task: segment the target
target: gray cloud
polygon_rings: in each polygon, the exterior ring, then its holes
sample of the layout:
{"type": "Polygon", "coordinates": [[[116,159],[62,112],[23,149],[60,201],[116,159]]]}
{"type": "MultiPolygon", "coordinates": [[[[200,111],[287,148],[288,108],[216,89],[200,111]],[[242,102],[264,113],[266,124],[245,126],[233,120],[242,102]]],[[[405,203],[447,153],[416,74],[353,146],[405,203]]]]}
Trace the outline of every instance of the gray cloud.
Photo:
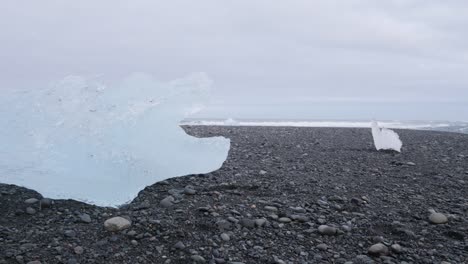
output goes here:
{"type": "Polygon", "coordinates": [[[0,12],[0,66],[2,86],[31,85],[73,74],[90,76],[101,75],[103,79],[114,80],[135,71],[149,72],[163,79],[172,79],[193,71],[205,71],[215,80],[216,100],[230,105],[260,102],[266,103],[308,101],[313,102],[320,98],[325,100],[400,101],[468,101],[468,5],[467,1],[403,0],[389,0],[385,1],[359,0],[342,1],[334,0],[311,1],[305,0],[279,1],[256,0],[218,1],[213,0],[187,1],[180,0],[166,1],[137,0],[132,2],[115,0],[66,2],[49,0],[38,1],[6,0],[0,12]]]}

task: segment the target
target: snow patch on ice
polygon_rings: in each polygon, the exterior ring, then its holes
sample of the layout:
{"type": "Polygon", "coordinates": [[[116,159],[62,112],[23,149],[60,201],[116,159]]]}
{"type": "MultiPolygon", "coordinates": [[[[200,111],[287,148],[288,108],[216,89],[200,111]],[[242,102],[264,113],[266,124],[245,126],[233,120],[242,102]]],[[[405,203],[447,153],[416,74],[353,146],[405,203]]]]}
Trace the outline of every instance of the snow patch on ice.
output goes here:
{"type": "Polygon", "coordinates": [[[144,187],[167,178],[189,174],[206,173],[220,168],[226,159],[230,146],[230,141],[222,137],[200,138],[188,136],[178,123],[190,114],[200,110],[208,98],[208,94],[212,83],[205,73],[197,73],[184,78],[164,83],[160,82],[145,74],[134,74],[125,79],[120,86],[107,87],[99,82],[76,76],[68,77],[47,89],[5,92],[0,98],[0,182],[19,185],[34,189],[46,197],[79,200],[103,206],[117,206],[132,200],[144,187]]]}
{"type": "Polygon", "coordinates": [[[371,127],[374,144],[377,150],[393,150],[399,152],[401,152],[402,145],[402,141],[400,139],[398,134],[392,130],[385,128],[380,128],[377,122],[373,121],[371,127]]]}

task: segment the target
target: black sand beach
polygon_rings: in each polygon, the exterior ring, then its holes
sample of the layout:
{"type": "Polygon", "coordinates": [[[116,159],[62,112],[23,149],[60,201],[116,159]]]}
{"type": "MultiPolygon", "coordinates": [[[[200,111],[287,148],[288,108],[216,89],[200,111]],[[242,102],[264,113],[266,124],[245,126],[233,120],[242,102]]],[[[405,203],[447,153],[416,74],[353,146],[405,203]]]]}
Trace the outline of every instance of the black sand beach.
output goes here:
{"type": "Polygon", "coordinates": [[[377,152],[373,147],[370,129],[331,128],[205,127],[186,127],[188,133],[199,137],[221,135],[231,138],[232,145],[228,160],[220,170],[206,175],[193,175],[170,179],[148,187],[130,204],[119,209],[97,207],[70,200],[41,200],[41,196],[34,191],[10,185],[0,184],[0,263],[244,263],[468,263],[468,135],[440,132],[397,130],[404,144],[402,153],[377,152]],[[129,228],[116,232],[106,231],[104,222],[115,215],[130,219],[132,223],[129,228]]]}

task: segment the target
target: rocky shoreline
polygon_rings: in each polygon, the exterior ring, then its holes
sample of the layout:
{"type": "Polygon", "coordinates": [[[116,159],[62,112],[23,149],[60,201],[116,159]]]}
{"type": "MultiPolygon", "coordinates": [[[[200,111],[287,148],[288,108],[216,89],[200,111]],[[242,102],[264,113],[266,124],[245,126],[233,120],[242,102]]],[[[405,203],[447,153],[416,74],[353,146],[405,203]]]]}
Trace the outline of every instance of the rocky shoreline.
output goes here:
{"type": "Polygon", "coordinates": [[[31,190],[11,185],[0,184],[0,263],[220,263],[355,263],[468,263],[468,135],[440,132],[397,130],[404,144],[402,153],[378,152],[373,149],[370,129],[341,128],[243,127],[220,127],[193,126],[185,128],[189,134],[201,137],[219,135],[231,138],[232,146],[228,159],[220,170],[204,175],[192,175],[170,179],[150,186],[143,190],[133,202],[118,209],[98,207],[70,200],[50,200],[31,190]]]}

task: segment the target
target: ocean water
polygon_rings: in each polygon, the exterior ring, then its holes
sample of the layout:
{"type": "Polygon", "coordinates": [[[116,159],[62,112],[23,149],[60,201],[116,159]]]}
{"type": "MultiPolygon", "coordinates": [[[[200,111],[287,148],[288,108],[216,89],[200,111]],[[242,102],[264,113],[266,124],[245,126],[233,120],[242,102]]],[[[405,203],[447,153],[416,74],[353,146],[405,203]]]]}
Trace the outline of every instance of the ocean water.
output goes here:
{"type": "MultiPolygon", "coordinates": [[[[311,120],[289,119],[231,119],[233,118],[225,119],[193,118],[191,119],[186,119],[180,123],[183,125],[221,126],[271,126],[282,127],[286,126],[291,127],[334,127],[357,128],[371,128],[371,120],[311,120]]],[[[379,121],[379,125],[382,127],[398,129],[429,130],[451,132],[468,134],[468,122],[454,121],[409,121],[387,120],[385,121],[379,121]]]]}
{"type": "MultiPolygon", "coordinates": [[[[404,101],[395,102],[373,101],[314,101],[307,102],[303,101],[291,102],[286,101],[282,102],[243,102],[225,100],[221,103],[214,103],[209,105],[202,111],[191,117],[199,119],[210,119],[214,118],[221,119],[231,118],[282,121],[288,120],[299,121],[314,121],[318,120],[333,121],[350,120],[354,122],[374,120],[395,120],[408,122],[408,121],[415,120],[423,121],[428,123],[449,121],[454,122],[461,121],[468,122],[468,102],[465,98],[460,98],[461,101],[420,102],[404,101]]],[[[409,122],[411,124],[415,122],[409,122]]]]}

